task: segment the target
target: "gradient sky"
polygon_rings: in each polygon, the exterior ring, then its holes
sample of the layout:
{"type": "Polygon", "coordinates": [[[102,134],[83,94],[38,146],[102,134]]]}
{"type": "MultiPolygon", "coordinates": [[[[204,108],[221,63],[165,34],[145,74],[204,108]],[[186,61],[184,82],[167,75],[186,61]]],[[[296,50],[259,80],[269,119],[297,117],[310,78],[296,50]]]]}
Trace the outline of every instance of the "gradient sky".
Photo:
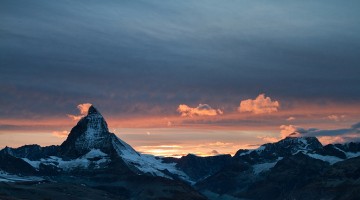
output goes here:
{"type": "Polygon", "coordinates": [[[77,122],[68,115],[79,115],[78,104],[90,103],[97,107],[107,120],[111,131],[140,151],[160,155],[182,155],[188,153],[207,155],[222,153],[234,153],[240,148],[254,148],[263,143],[276,141],[295,131],[301,135],[318,136],[322,143],[358,141],[360,113],[360,1],[349,1],[210,1],[185,1],[55,0],[0,0],[0,148],[35,143],[43,145],[60,144],[66,135],[77,122]]]}

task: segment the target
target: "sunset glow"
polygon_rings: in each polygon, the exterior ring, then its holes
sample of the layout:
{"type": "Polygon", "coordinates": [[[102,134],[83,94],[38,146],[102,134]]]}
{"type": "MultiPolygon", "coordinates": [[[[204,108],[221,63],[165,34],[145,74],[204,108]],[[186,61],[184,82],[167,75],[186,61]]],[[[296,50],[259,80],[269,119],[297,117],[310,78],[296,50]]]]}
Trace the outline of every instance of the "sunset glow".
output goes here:
{"type": "MultiPolygon", "coordinates": [[[[308,105],[303,104],[298,107],[280,108],[275,112],[254,113],[244,112],[238,112],[234,104],[234,112],[226,112],[218,116],[210,115],[190,115],[176,114],[176,109],[173,115],[158,115],[143,117],[131,117],[107,116],[105,112],[103,114],[107,120],[110,131],[129,143],[137,150],[143,153],[161,156],[170,156],[179,157],[190,153],[202,156],[222,154],[235,154],[237,150],[256,148],[261,144],[268,142],[275,142],[303,128],[307,129],[314,128],[328,130],[345,129],[356,123],[360,116],[360,112],[351,108],[359,105],[337,105],[331,104],[326,106],[308,105]]],[[[84,114],[83,107],[78,104],[79,113],[66,114],[62,117],[36,120],[27,119],[4,119],[0,121],[3,127],[10,126],[7,130],[3,128],[0,133],[0,147],[11,146],[15,147],[27,144],[37,143],[42,145],[59,144],[66,138],[71,129],[77,122],[67,116],[77,116],[81,118],[84,114]]],[[[319,140],[324,144],[333,143],[342,143],[357,139],[357,134],[350,132],[346,134],[332,135],[318,135],[319,140]]],[[[287,102],[288,106],[292,102],[287,102]]]]}

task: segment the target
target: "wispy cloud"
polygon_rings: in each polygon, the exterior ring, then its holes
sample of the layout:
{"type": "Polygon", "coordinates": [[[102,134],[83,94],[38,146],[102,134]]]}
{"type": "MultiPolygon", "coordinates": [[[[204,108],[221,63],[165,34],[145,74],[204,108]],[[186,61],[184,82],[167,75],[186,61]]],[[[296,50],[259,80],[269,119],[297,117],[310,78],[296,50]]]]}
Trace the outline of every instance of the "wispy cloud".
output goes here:
{"type": "Polygon", "coordinates": [[[207,104],[199,104],[199,106],[195,107],[189,107],[188,105],[182,104],[180,106],[179,104],[177,111],[184,117],[203,116],[211,116],[222,115],[223,113],[223,111],[219,109],[214,109],[210,106],[207,104]]]}
{"type": "Polygon", "coordinates": [[[287,137],[291,135],[291,136],[295,136],[294,133],[296,133],[300,132],[305,131],[305,130],[299,127],[292,125],[281,125],[280,128],[280,137],[283,138],[287,137]]]}
{"type": "Polygon", "coordinates": [[[68,136],[69,132],[67,131],[54,131],[53,130],[52,135],[59,138],[66,138],[68,136]]]}
{"type": "Polygon", "coordinates": [[[290,121],[292,121],[296,119],[295,117],[289,117],[285,120],[290,121]]]}
{"type": "Polygon", "coordinates": [[[280,106],[280,103],[277,101],[272,101],[270,97],[266,97],[265,94],[260,94],[254,99],[250,99],[244,100],[240,102],[240,106],[238,107],[238,111],[241,112],[250,112],[256,114],[266,114],[274,112],[277,112],[280,106]]]}
{"type": "Polygon", "coordinates": [[[88,103],[82,103],[84,104],[79,104],[77,107],[80,113],[80,115],[74,115],[68,114],[66,115],[75,121],[78,121],[79,120],[86,115],[89,108],[92,104],[88,103]]]}
{"type": "Polygon", "coordinates": [[[257,136],[257,138],[262,140],[266,142],[272,143],[276,142],[280,140],[280,138],[268,136],[257,136]]]}

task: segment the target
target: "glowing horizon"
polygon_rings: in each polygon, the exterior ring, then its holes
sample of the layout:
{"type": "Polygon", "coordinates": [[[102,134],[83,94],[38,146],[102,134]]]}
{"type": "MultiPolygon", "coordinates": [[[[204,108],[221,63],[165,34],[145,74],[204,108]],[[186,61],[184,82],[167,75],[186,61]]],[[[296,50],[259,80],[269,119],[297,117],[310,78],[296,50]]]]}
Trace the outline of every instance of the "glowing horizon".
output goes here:
{"type": "MultiPolygon", "coordinates": [[[[344,130],[357,122],[356,119],[360,118],[360,113],[347,105],[342,107],[307,105],[302,107],[288,108],[282,108],[277,104],[278,110],[263,113],[259,108],[269,109],[264,105],[256,105],[256,113],[237,111],[230,113],[223,113],[216,115],[207,115],[206,111],[196,110],[191,110],[194,114],[181,115],[182,109],[178,115],[147,117],[121,118],[114,116],[103,115],[108,124],[109,130],[131,145],[139,152],[159,156],[168,156],[179,157],[190,153],[202,156],[208,156],[220,154],[229,154],[234,155],[238,149],[252,149],[269,142],[275,142],[299,130],[314,128],[328,130],[340,129],[344,130]]],[[[70,113],[63,117],[38,120],[15,120],[8,119],[0,121],[0,125],[9,123],[15,127],[25,126],[23,130],[14,128],[0,131],[0,147],[10,146],[17,147],[27,144],[58,145],[64,141],[71,129],[81,117],[85,116],[90,103],[86,108],[78,104],[79,113],[70,113]]],[[[315,135],[323,144],[347,142],[358,139],[356,134],[352,131],[333,135],[315,135]]],[[[202,109],[213,109],[208,106],[202,109]]],[[[272,106],[273,102],[268,102],[272,106]]],[[[248,105],[247,110],[251,110],[248,105]]]]}

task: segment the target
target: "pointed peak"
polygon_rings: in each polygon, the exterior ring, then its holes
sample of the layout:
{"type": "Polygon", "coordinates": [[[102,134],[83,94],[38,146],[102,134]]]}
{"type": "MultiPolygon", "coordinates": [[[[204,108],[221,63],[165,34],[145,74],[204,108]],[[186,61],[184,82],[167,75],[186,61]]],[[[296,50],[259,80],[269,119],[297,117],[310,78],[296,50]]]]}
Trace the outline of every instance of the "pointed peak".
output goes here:
{"type": "Polygon", "coordinates": [[[100,114],[100,112],[92,105],[91,105],[88,110],[88,115],[95,114],[100,114]]]}

